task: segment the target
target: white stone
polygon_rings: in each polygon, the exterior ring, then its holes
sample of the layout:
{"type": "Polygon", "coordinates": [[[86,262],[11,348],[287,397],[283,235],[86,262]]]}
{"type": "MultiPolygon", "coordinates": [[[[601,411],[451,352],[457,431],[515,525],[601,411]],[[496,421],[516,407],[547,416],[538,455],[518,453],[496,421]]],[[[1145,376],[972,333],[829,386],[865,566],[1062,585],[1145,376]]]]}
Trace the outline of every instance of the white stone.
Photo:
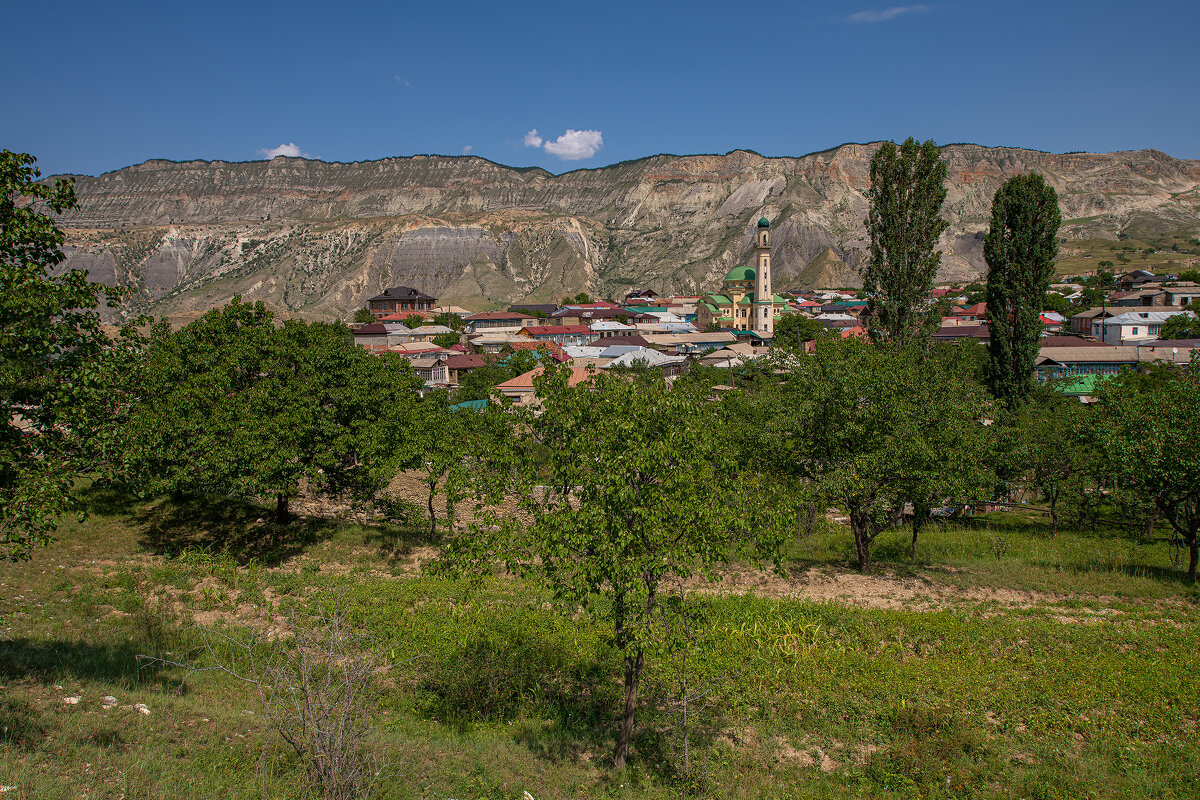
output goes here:
{"type": "Polygon", "coordinates": [[[147,705],[140,703],[136,703],[138,704],[134,704],[133,708],[143,715],[150,715],[151,711],[147,705]]]}

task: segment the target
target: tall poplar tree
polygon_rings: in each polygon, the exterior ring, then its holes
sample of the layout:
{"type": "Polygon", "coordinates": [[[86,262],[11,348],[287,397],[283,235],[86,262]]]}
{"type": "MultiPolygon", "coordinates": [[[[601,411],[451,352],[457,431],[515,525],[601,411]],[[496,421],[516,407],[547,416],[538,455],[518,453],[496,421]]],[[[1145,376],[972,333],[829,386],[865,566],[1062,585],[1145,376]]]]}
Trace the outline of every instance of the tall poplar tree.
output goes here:
{"type": "Polygon", "coordinates": [[[920,144],[911,137],[898,147],[891,141],[883,143],[872,159],[870,166],[869,212],[865,221],[870,242],[868,259],[862,273],[870,316],[868,327],[874,339],[904,345],[919,339],[939,323],[939,316],[929,312],[928,301],[942,253],[934,249],[938,239],[948,224],[939,214],[947,193],[945,186],[946,167],[934,142],[930,140],[920,144]]]}
{"type": "Polygon", "coordinates": [[[1032,392],[1034,370],[1042,327],[1040,316],[1043,300],[1054,272],[1054,261],[1057,255],[1057,235],[1061,219],[1055,190],[1037,172],[1010,178],[997,191],[993,199],[991,225],[983,246],[988,269],[986,298],[990,330],[987,382],[993,396],[1010,404],[1023,402],[1032,392]]]}

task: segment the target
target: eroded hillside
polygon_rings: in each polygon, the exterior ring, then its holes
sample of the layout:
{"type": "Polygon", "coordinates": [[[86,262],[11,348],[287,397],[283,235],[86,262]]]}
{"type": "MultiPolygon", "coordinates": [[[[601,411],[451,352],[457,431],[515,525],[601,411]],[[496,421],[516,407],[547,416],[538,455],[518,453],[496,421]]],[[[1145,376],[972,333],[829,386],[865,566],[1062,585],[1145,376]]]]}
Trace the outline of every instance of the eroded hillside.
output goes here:
{"type": "MultiPolygon", "coordinates": [[[[345,317],[386,285],[407,284],[469,308],[493,307],[519,300],[552,300],[577,291],[616,295],[635,285],[663,292],[701,292],[746,258],[752,246],[752,222],[764,214],[773,220],[776,286],[784,289],[824,282],[853,283],[863,253],[869,160],[877,145],[850,145],[799,158],[768,158],[740,150],[723,156],[660,156],[556,176],[539,169],[514,169],[471,157],[412,157],[340,165],[292,158],[246,163],[152,161],[95,177],[77,176],[79,208],[63,220],[69,231],[69,265],[86,266],[97,280],[137,287],[135,298],[125,312],[179,313],[204,309],[236,295],[266,301],[280,312],[312,318],[345,317]]],[[[953,144],[942,149],[949,177],[941,279],[962,280],[979,276],[991,197],[1004,178],[1031,170],[1043,173],[1059,192],[1066,239],[1093,240],[1129,235],[1200,235],[1200,162],[1175,159],[1156,151],[1059,155],[1016,149],[953,144]]]]}

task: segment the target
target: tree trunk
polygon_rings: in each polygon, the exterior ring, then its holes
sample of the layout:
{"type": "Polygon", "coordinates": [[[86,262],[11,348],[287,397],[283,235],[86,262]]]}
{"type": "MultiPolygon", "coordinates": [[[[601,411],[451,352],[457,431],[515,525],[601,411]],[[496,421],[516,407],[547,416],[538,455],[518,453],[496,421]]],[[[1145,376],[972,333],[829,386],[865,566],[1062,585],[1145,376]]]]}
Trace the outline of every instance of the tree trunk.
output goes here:
{"type": "Polygon", "coordinates": [[[1058,517],[1056,507],[1056,503],[1057,495],[1053,493],[1050,496],[1050,515],[1052,522],[1052,530],[1051,532],[1052,538],[1056,538],[1058,526],[1058,517]]]}
{"type": "Polygon", "coordinates": [[[434,498],[436,491],[436,480],[429,482],[428,505],[428,510],[430,522],[430,531],[429,531],[431,538],[436,532],[436,513],[434,505],[434,498]]]}
{"type": "Polygon", "coordinates": [[[919,531],[922,525],[923,519],[921,514],[918,511],[914,516],[912,523],[911,556],[911,560],[915,561],[917,557],[917,546],[919,531]]]}
{"type": "Polygon", "coordinates": [[[870,574],[870,540],[868,530],[868,524],[865,519],[860,519],[857,514],[851,513],[851,525],[854,536],[859,570],[863,574],[870,574]]]}
{"type": "Polygon", "coordinates": [[[277,496],[277,503],[275,515],[275,521],[278,523],[286,522],[289,516],[288,501],[288,496],[280,492],[277,496]]]}
{"type": "Polygon", "coordinates": [[[1197,572],[1198,560],[1200,560],[1200,536],[1194,533],[1188,542],[1189,546],[1189,557],[1188,578],[1194,582],[1197,580],[1197,572]]]}
{"type": "Polygon", "coordinates": [[[625,669],[623,715],[620,727],[614,758],[614,769],[619,772],[625,768],[635,718],[637,689],[643,666],[643,651],[639,646],[635,655],[627,654],[624,659],[625,669]]]}
{"type": "Polygon", "coordinates": [[[181,487],[176,486],[172,491],[172,501],[177,504],[182,502],[184,498],[184,493],[181,487]]]}
{"type": "Polygon", "coordinates": [[[1157,503],[1152,510],[1148,520],[1146,532],[1146,538],[1149,539],[1153,537],[1160,511],[1157,503]]]}

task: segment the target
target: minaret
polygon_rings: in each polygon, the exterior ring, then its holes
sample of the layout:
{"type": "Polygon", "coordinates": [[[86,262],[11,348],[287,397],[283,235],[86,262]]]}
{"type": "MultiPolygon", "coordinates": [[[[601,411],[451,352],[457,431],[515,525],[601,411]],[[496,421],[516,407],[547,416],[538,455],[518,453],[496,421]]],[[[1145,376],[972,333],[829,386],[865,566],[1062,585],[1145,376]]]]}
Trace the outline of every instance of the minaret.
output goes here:
{"type": "Polygon", "coordinates": [[[773,295],[770,271],[770,221],[765,217],[761,217],[757,224],[757,234],[754,258],[755,280],[754,302],[752,308],[753,319],[751,329],[766,338],[773,338],[773,295]]]}

